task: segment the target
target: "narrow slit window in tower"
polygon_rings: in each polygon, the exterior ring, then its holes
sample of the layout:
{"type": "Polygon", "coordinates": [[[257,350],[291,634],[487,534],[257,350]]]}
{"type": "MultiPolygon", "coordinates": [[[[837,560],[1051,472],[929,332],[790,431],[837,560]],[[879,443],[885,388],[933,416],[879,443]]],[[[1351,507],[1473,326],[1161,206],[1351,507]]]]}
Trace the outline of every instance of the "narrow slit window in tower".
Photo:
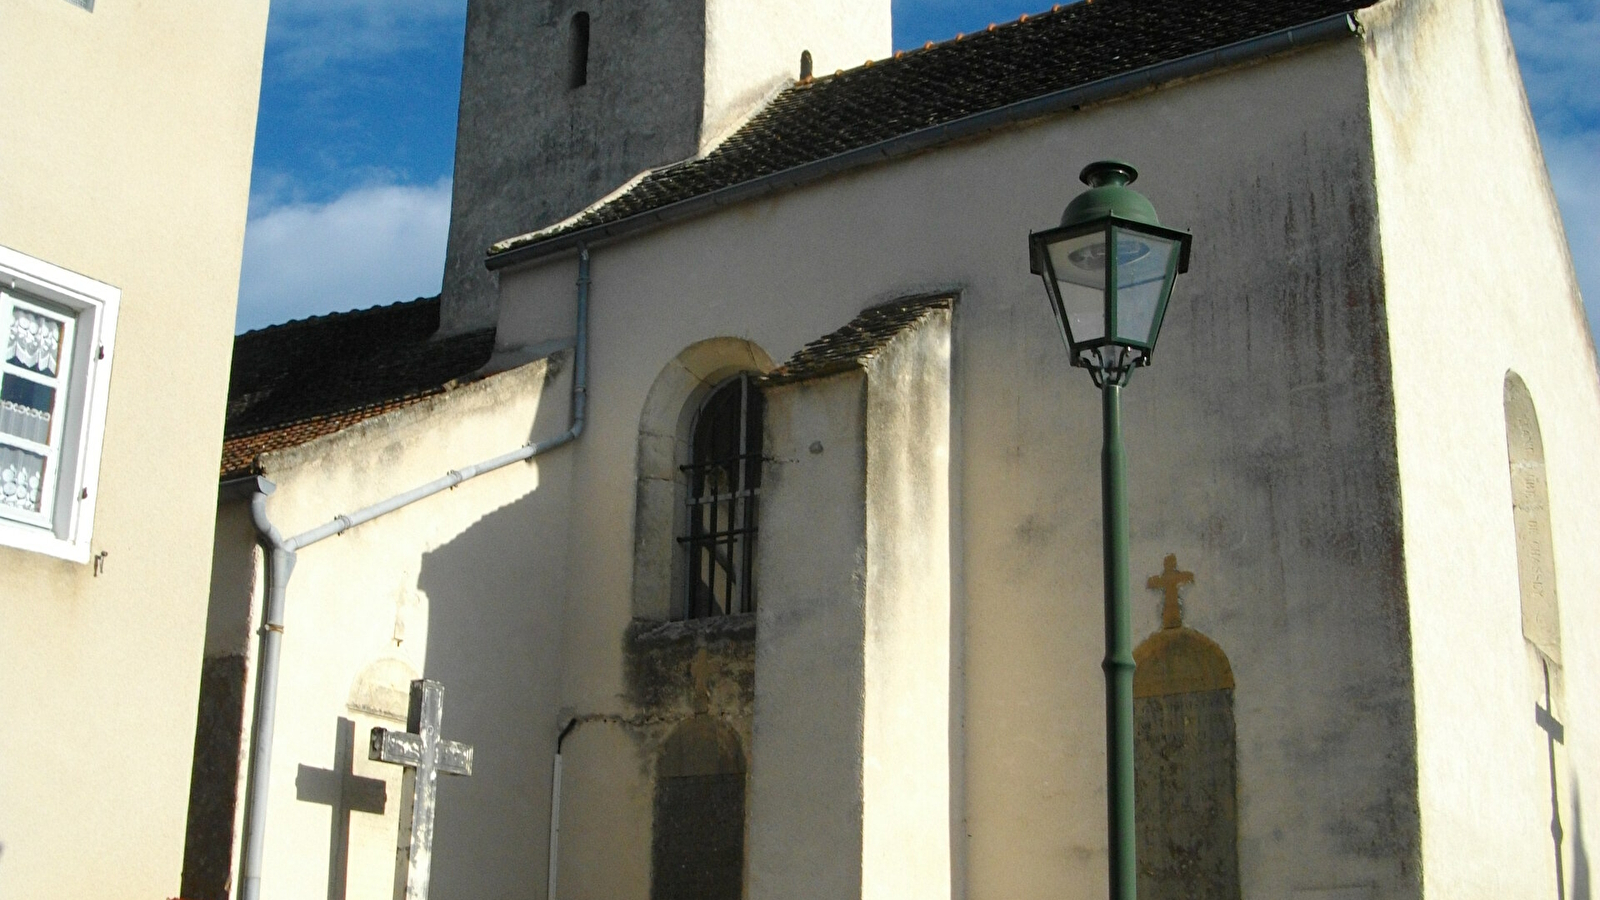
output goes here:
{"type": "Polygon", "coordinates": [[[572,17],[569,33],[569,88],[577,88],[587,84],[590,34],[590,15],[586,12],[577,12],[572,17]]]}

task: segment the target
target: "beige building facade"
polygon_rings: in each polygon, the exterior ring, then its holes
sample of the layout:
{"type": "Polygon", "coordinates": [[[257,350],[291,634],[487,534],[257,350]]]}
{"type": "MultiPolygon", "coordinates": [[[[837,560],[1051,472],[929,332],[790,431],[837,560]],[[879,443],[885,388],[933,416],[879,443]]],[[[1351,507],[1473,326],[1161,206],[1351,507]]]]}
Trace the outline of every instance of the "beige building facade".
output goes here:
{"type": "Polygon", "coordinates": [[[198,681],[195,665],[203,640],[214,500],[209,472],[221,431],[244,228],[267,12],[267,1],[127,3],[120,0],[5,0],[0,7],[7,48],[0,56],[0,87],[6,122],[0,144],[0,294],[4,299],[4,385],[0,405],[0,585],[0,718],[0,896],[170,897],[179,887],[198,681]]]}
{"type": "MultiPolygon", "coordinates": [[[[262,896],[384,896],[392,869],[399,772],[362,758],[362,729],[398,721],[405,682],[421,674],[446,684],[444,736],[475,745],[474,774],[442,783],[432,875],[437,896],[868,898],[1103,897],[1106,867],[1098,396],[1068,359],[1026,255],[1027,233],[1054,226],[1086,161],[1129,158],[1164,222],[1195,233],[1193,268],[1180,278],[1156,359],[1125,391],[1132,546],[1140,652],[1141,896],[1308,899],[1589,897],[1592,872],[1581,806],[1600,767],[1595,699],[1577,687],[1600,678],[1591,550],[1600,526],[1600,379],[1500,7],[1491,0],[1207,4],[1097,0],[795,85],[768,99],[723,143],[638,178],[574,217],[490,248],[500,293],[496,328],[429,342],[438,307],[400,306],[242,337],[246,351],[347,328],[410,331],[360,357],[392,386],[234,420],[224,464],[207,654],[238,673],[219,758],[250,754],[252,657],[266,561],[250,502],[284,535],[303,535],[437,477],[526,446],[540,452],[300,549],[288,581],[262,896]],[[406,358],[458,353],[422,381],[406,358]],[[326,785],[359,782],[362,800],[332,800],[326,785]],[[1168,49],[1133,63],[1123,41],[1168,49]]],[[[274,372],[264,363],[232,396],[266,411],[274,372]]],[[[237,822],[247,789],[237,768],[211,782],[237,822]]],[[[237,873],[238,831],[212,855],[237,873]]]]}

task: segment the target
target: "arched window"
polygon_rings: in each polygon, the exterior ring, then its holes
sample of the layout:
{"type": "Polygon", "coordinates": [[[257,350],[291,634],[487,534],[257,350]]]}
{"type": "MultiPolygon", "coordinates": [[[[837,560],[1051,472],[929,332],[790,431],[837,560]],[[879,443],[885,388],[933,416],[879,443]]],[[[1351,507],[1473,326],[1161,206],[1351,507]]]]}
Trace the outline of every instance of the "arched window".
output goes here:
{"type": "Polygon", "coordinates": [[[706,398],[697,415],[692,430],[689,462],[683,469],[687,477],[686,528],[680,539],[686,559],[685,595],[682,608],[684,619],[750,613],[755,609],[754,568],[762,447],[763,399],[750,373],[742,373],[721,383],[706,398]]]}
{"type": "Polygon", "coordinates": [[[569,32],[569,88],[577,88],[585,85],[587,81],[590,35],[590,15],[586,12],[577,12],[572,16],[569,32]]]}

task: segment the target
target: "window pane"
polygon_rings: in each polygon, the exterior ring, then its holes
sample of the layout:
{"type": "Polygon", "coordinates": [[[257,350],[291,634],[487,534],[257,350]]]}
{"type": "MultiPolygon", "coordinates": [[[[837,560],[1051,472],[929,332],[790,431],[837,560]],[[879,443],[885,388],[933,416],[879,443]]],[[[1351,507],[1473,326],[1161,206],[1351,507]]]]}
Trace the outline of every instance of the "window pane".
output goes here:
{"type": "Polygon", "coordinates": [[[44,478],[46,458],[28,451],[0,444],[0,505],[35,512],[41,511],[41,487],[44,478]]]}
{"type": "Polygon", "coordinates": [[[762,404],[761,393],[746,374],[724,382],[709,397],[697,415],[691,443],[691,462],[685,469],[688,476],[688,533],[681,539],[687,551],[687,581],[683,615],[690,618],[748,613],[754,609],[753,575],[757,493],[760,481],[762,404]]]}
{"type": "Polygon", "coordinates": [[[0,432],[41,444],[48,444],[50,439],[52,412],[55,400],[55,389],[14,374],[6,373],[0,383],[0,432]]]}
{"type": "Polygon", "coordinates": [[[13,307],[7,346],[7,362],[45,374],[54,375],[59,373],[61,344],[63,333],[63,323],[50,317],[25,309],[19,305],[13,307]]]}
{"type": "Polygon", "coordinates": [[[1102,230],[1062,240],[1049,245],[1050,260],[1073,340],[1080,343],[1105,337],[1105,283],[1106,265],[1105,234],[1102,230]]]}
{"type": "Polygon", "coordinates": [[[1178,249],[1178,242],[1145,234],[1118,229],[1116,235],[1118,258],[1118,312],[1117,335],[1119,339],[1146,344],[1153,341],[1159,302],[1166,284],[1170,261],[1178,249]]]}

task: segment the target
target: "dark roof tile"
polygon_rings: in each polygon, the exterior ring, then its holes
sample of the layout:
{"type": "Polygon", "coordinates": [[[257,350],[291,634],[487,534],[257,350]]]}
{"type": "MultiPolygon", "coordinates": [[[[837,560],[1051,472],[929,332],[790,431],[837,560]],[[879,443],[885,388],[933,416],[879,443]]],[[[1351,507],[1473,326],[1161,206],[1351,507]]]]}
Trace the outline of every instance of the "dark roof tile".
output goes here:
{"type": "Polygon", "coordinates": [[[652,170],[627,190],[555,227],[498,243],[490,252],[495,255],[592,227],[605,225],[702,195],[973,115],[1233,44],[1371,5],[1375,0],[1096,0],[1081,2],[829,76],[795,84],[780,94],[707,156],[652,170]]]}
{"type": "Polygon", "coordinates": [[[239,335],[235,340],[229,391],[222,470],[224,476],[246,472],[260,453],[289,447],[432,396],[482,367],[492,351],[493,329],[433,340],[439,325],[439,301],[437,297],[296,321],[239,335]]]}
{"type": "Polygon", "coordinates": [[[897,335],[923,320],[935,310],[952,308],[955,299],[949,293],[904,299],[866,309],[840,329],[809,343],[786,361],[762,378],[764,385],[779,385],[817,378],[864,366],[897,335]]]}

